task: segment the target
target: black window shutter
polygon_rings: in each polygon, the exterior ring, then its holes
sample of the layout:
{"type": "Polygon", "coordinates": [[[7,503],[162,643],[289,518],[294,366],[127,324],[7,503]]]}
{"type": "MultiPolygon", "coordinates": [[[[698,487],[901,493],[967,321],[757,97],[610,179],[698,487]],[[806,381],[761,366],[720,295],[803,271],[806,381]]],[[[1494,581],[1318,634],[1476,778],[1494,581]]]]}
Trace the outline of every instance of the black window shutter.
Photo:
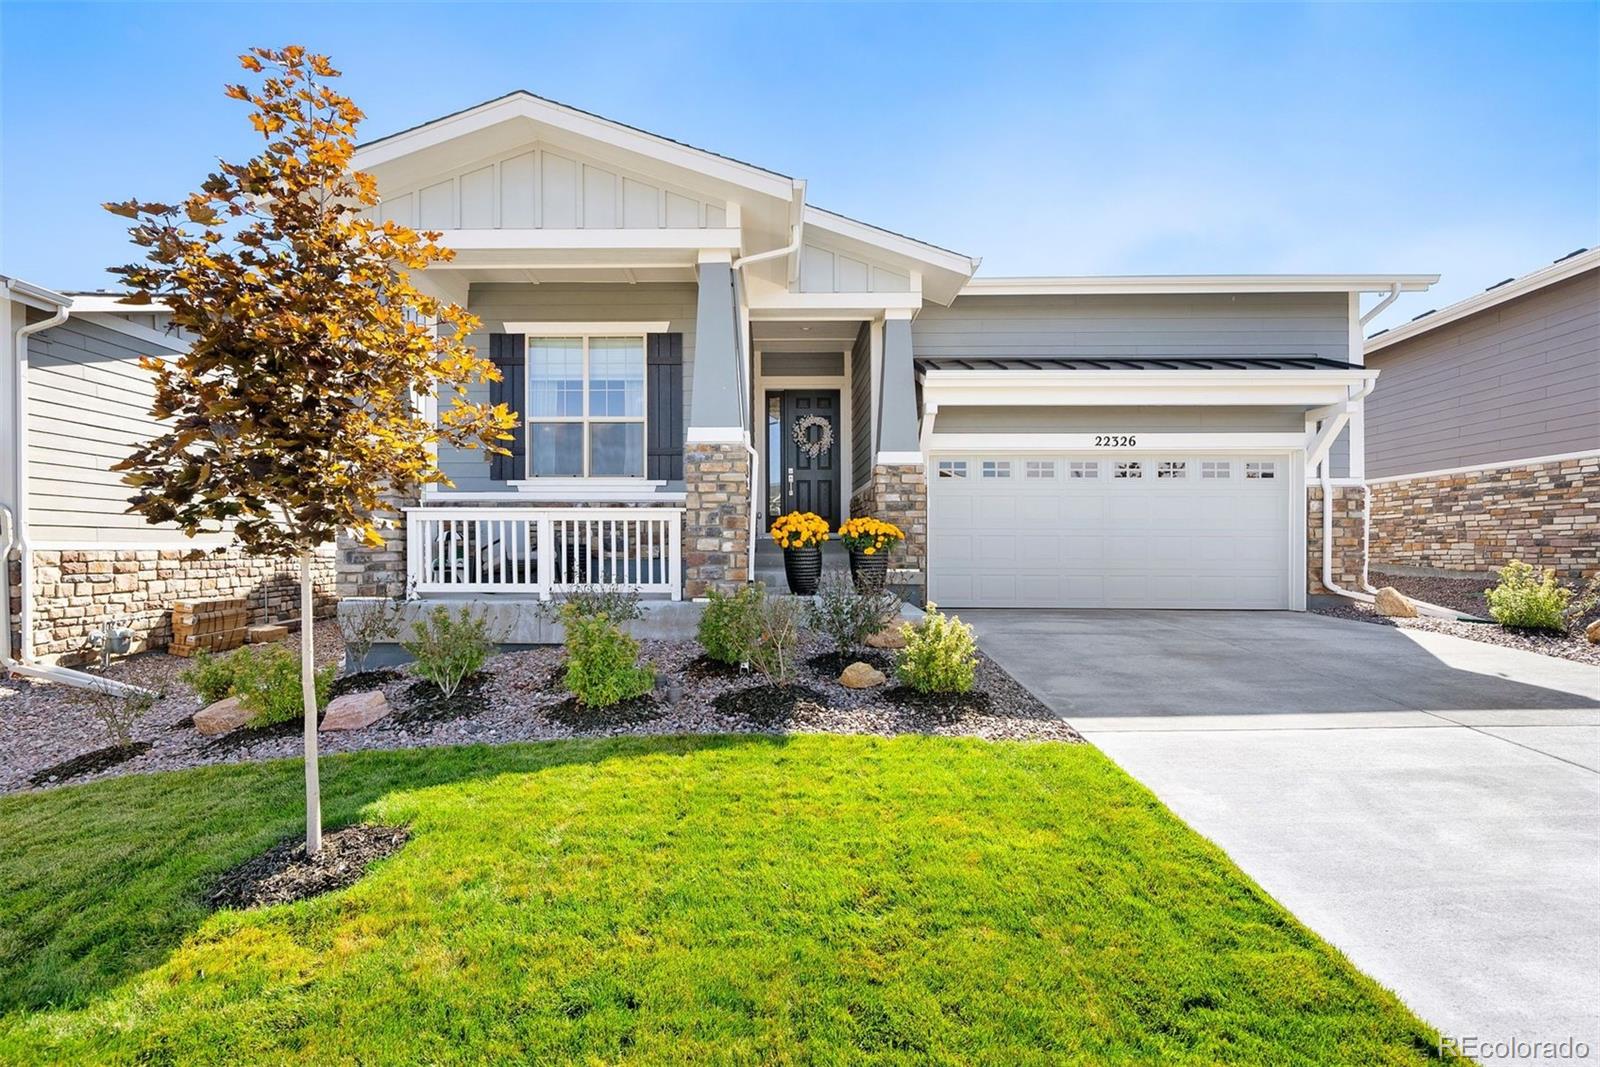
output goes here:
{"type": "Polygon", "coordinates": [[[490,334],[490,358],[502,376],[500,381],[490,383],[490,404],[504,403],[516,419],[511,442],[500,442],[510,451],[510,455],[493,454],[491,458],[491,478],[498,481],[509,481],[526,477],[526,428],[521,411],[525,395],[525,337],[517,334],[490,334]]]}
{"type": "Polygon", "coordinates": [[[683,335],[679,333],[649,334],[647,347],[648,405],[646,424],[647,450],[647,478],[654,480],[680,481],[684,478],[683,461],[684,432],[683,421],[683,335]]]}

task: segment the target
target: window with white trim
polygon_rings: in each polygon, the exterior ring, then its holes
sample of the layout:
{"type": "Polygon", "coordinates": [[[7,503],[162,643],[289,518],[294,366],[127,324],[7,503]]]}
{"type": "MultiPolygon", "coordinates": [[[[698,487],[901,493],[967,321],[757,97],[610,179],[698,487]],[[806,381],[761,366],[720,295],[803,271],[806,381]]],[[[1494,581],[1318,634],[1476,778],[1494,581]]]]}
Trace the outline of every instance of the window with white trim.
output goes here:
{"type": "Polygon", "coordinates": [[[1187,461],[1159,461],[1156,474],[1158,479],[1187,479],[1187,461]]]}
{"type": "Polygon", "coordinates": [[[1143,461],[1120,461],[1115,463],[1114,479],[1139,479],[1143,477],[1143,461]]]}
{"type": "Polygon", "coordinates": [[[1247,461],[1244,465],[1244,477],[1248,480],[1268,480],[1277,478],[1277,463],[1273,461],[1247,461]]]}
{"type": "Polygon", "coordinates": [[[987,479],[1011,479],[1011,462],[1002,460],[984,460],[981,466],[981,477],[987,479]]]}
{"type": "Polygon", "coordinates": [[[528,474],[533,477],[644,477],[646,467],[646,336],[529,336],[526,344],[528,474]]]}
{"type": "Polygon", "coordinates": [[[1056,462],[1052,460],[1026,460],[1025,465],[1025,478],[1031,480],[1054,480],[1056,476],[1056,462]]]}
{"type": "Polygon", "coordinates": [[[959,478],[963,479],[967,477],[967,463],[963,460],[938,460],[937,475],[941,478],[959,478]]]}
{"type": "Polygon", "coordinates": [[[1231,479],[1231,462],[1219,460],[1206,460],[1201,462],[1200,477],[1204,480],[1226,480],[1231,479]]]}
{"type": "Polygon", "coordinates": [[[1075,460],[1069,462],[1069,479],[1098,479],[1100,475],[1100,461],[1083,461],[1075,460]]]}

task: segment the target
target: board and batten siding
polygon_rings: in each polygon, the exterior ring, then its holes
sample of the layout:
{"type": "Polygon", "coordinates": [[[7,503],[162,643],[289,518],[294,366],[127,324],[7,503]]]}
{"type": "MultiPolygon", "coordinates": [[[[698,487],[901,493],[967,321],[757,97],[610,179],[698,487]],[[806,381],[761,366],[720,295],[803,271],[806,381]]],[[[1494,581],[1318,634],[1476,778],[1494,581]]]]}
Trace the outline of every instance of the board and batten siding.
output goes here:
{"type": "Polygon", "coordinates": [[[1377,478],[1600,450],[1600,270],[1592,270],[1371,353],[1367,363],[1381,371],[1375,392],[1366,400],[1367,476],[1377,478]]]}
{"type": "Polygon", "coordinates": [[[959,296],[949,308],[926,306],[912,323],[914,353],[917,357],[992,358],[1018,357],[1299,356],[1349,361],[1348,304],[1345,293],[1328,294],[1230,294],[994,296],[959,296]]]}
{"type": "MultiPolygon", "coordinates": [[[[683,396],[684,426],[688,425],[691,395],[697,295],[696,286],[690,283],[676,284],[475,283],[470,287],[468,309],[481,320],[481,327],[468,339],[483,355],[489,352],[490,334],[506,332],[505,323],[539,321],[574,323],[636,322],[668,322],[668,332],[683,334],[683,396]]],[[[455,491],[506,491],[515,487],[491,477],[489,454],[481,450],[440,446],[438,459],[441,470],[455,483],[455,491]]],[[[467,393],[470,402],[489,403],[489,383],[479,383],[467,393]]],[[[666,491],[682,491],[682,482],[665,485],[666,491]]],[[[441,495],[453,491],[440,488],[441,495]]]]}
{"type": "MultiPolygon", "coordinates": [[[[152,525],[125,509],[132,491],[110,467],[162,429],[149,413],[154,388],[150,376],[137,365],[141,355],[168,356],[179,351],[176,345],[167,348],[107,328],[87,318],[75,317],[28,338],[28,425],[29,517],[31,537],[39,548],[63,542],[92,542],[123,546],[182,540],[182,535],[172,524],[152,525]]],[[[199,538],[198,547],[222,543],[222,538],[199,538]]]]}
{"type": "Polygon", "coordinates": [[[1202,433],[1235,432],[1303,432],[1305,419],[1303,409],[1262,406],[1087,406],[941,406],[935,417],[935,433],[1202,433]]]}

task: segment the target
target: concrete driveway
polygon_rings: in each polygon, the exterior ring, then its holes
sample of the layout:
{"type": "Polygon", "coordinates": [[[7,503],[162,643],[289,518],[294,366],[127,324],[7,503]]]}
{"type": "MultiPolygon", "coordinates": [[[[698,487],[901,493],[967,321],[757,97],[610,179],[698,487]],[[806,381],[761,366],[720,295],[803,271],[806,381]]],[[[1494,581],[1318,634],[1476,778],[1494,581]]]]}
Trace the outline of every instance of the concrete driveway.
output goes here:
{"type": "Polygon", "coordinates": [[[1448,1036],[1536,1040],[1581,1039],[1600,1060],[1600,669],[1442,635],[1296,613],[976,610],[960,613],[978,632],[980,646],[1193,826],[1217,843],[1270,893],[1448,1036]]]}

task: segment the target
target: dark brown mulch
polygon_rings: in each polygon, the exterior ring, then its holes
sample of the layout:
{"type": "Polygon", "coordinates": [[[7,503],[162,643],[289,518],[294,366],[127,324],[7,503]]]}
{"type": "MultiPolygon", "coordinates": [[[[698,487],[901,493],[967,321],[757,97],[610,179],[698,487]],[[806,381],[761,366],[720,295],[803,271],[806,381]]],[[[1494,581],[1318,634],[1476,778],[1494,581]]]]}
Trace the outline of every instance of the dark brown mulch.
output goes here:
{"type": "Polygon", "coordinates": [[[825,705],[828,699],[819,691],[808,686],[796,684],[784,686],[765,684],[722,693],[713,700],[713,707],[723,715],[742,717],[759,728],[769,728],[785,722],[793,717],[796,703],[803,701],[825,705]]]}
{"type": "Polygon", "coordinates": [[[717,679],[737,679],[750,673],[736,664],[728,664],[705,655],[700,655],[684,666],[682,673],[685,680],[689,682],[717,679]]]}
{"type": "Polygon", "coordinates": [[[594,707],[582,703],[572,695],[545,710],[550,719],[570,728],[583,731],[599,731],[640,724],[658,719],[665,713],[666,707],[652,693],[622,701],[608,707],[594,707]]]}
{"type": "Polygon", "coordinates": [[[330,700],[344,695],[378,689],[401,678],[401,672],[392,668],[379,668],[361,671],[335,678],[330,688],[330,700]]]}
{"type": "Polygon", "coordinates": [[[92,751],[35,772],[28,780],[30,784],[36,786],[65,781],[77,776],[99,772],[118,765],[145,753],[153,747],[152,742],[138,741],[123,745],[114,745],[92,751]]]}
{"type": "Polygon", "coordinates": [[[806,666],[823,674],[836,678],[851,664],[863,661],[892,679],[894,672],[895,658],[892,653],[869,648],[857,650],[847,654],[829,652],[814,656],[806,660],[806,666]]]}
{"type": "Polygon", "coordinates": [[[975,688],[966,693],[923,693],[906,685],[893,685],[883,691],[884,697],[897,706],[939,723],[953,724],[966,715],[994,715],[992,696],[988,691],[975,688]]]}
{"type": "Polygon", "coordinates": [[[411,836],[405,827],[356,825],[325,834],[318,854],[307,858],[304,839],[286,840],[223,874],[207,900],[214,909],[245,908],[298,901],[352,885],[364,875],[369,865],[398,851],[411,836]]]}
{"type": "Polygon", "coordinates": [[[292,718],[278,722],[254,726],[246,726],[218,736],[205,745],[204,751],[210,754],[223,754],[234,753],[259,743],[300,736],[305,732],[303,716],[297,715],[292,718]]]}
{"type": "Polygon", "coordinates": [[[488,678],[481,672],[464,680],[453,695],[446,696],[437,685],[425,679],[418,679],[404,689],[405,705],[393,713],[394,721],[405,723],[443,722],[485,714],[490,709],[488,678]]]}

